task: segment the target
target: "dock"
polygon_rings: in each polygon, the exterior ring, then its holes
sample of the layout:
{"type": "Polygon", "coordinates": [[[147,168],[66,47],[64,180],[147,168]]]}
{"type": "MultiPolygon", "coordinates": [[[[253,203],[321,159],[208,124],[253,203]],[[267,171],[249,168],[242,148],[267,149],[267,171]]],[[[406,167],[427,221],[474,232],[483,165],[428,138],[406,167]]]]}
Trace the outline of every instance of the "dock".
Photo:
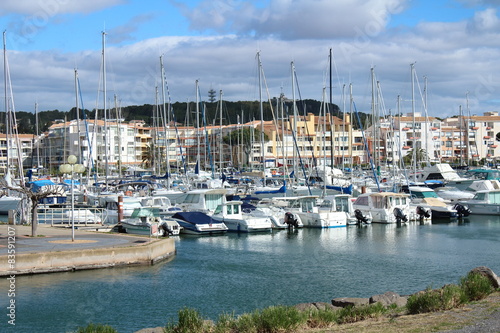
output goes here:
{"type": "Polygon", "coordinates": [[[96,231],[103,227],[99,225],[75,229],[74,241],[72,241],[72,229],[68,227],[54,227],[42,224],[38,225],[38,237],[31,237],[31,226],[1,224],[0,229],[0,276],[21,275],[94,269],[134,265],[151,265],[174,256],[176,252],[174,238],[151,237],[118,233],[102,232],[96,231]]]}

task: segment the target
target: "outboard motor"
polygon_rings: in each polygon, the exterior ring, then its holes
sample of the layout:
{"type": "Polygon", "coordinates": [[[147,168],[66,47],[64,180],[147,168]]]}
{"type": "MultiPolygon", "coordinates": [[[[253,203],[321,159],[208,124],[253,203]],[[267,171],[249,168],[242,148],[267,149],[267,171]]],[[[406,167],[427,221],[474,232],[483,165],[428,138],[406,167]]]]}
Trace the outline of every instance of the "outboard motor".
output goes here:
{"type": "Polygon", "coordinates": [[[166,224],[168,223],[162,223],[160,226],[160,227],[163,231],[163,236],[166,237],[173,234],[173,230],[166,224]]]}
{"type": "Polygon", "coordinates": [[[358,224],[365,223],[369,222],[368,221],[368,218],[365,216],[363,214],[360,209],[357,209],[354,211],[355,217],[357,220],[358,224]]]}
{"type": "Polygon", "coordinates": [[[452,208],[456,210],[459,217],[465,217],[469,216],[471,212],[468,206],[458,203],[456,203],[452,208]]]}
{"type": "Polygon", "coordinates": [[[293,227],[298,228],[298,220],[295,218],[293,213],[287,212],[286,214],[285,212],[284,223],[288,225],[288,229],[289,228],[293,227]]]}
{"type": "Polygon", "coordinates": [[[424,217],[426,218],[429,218],[431,215],[430,209],[427,209],[421,206],[417,206],[416,209],[416,213],[419,217],[421,221],[424,217]]]}
{"type": "Polygon", "coordinates": [[[396,218],[396,222],[399,224],[402,222],[407,222],[408,220],[407,216],[403,213],[402,209],[398,208],[395,208],[393,212],[396,218]]]}

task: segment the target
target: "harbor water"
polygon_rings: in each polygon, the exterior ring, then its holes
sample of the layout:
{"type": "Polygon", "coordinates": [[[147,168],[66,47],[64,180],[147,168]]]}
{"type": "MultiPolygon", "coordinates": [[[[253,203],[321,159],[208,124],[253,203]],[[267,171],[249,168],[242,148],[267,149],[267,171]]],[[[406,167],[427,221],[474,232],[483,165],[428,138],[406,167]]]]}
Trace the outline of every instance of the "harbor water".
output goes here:
{"type": "Polygon", "coordinates": [[[286,230],[263,234],[230,234],[212,237],[179,237],[176,241],[177,253],[174,258],[153,266],[131,267],[16,277],[16,326],[8,325],[6,293],[10,286],[5,278],[0,283],[0,305],[4,313],[0,331],[33,332],[69,332],[91,323],[109,324],[121,332],[133,332],[143,328],[163,326],[168,322],[177,319],[178,310],[186,307],[195,308],[206,318],[216,320],[219,314],[228,313],[239,314],[274,305],[292,305],[305,302],[329,302],[336,297],[366,297],[390,291],[405,295],[430,287],[440,287],[445,284],[455,283],[471,269],[478,266],[486,266],[500,274],[500,216],[471,216],[463,221],[427,224],[411,223],[402,226],[374,224],[363,227],[352,226],[332,229],[304,229],[290,232],[286,230]]]}

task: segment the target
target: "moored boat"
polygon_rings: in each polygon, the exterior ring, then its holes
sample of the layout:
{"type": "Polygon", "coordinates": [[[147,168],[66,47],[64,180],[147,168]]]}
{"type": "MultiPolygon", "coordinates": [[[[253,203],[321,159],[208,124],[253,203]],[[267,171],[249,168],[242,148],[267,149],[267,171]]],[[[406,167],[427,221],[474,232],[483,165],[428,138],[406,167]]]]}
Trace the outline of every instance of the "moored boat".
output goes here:
{"type": "Polygon", "coordinates": [[[171,217],[180,224],[178,225],[182,226],[181,233],[185,234],[204,235],[208,235],[225,234],[228,230],[227,226],[222,222],[215,220],[210,216],[202,212],[178,212],[171,217]]]}

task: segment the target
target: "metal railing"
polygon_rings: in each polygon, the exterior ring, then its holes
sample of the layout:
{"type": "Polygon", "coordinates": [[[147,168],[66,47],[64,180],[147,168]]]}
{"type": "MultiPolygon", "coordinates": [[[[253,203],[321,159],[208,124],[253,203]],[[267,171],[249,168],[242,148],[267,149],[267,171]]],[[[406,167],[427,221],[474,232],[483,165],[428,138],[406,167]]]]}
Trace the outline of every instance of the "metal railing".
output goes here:
{"type": "Polygon", "coordinates": [[[40,223],[50,224],[52,226],[60,224],[61,225],[66,224],[71,225],[73,220],[75,225],[84,225],[86,226],[90,224],[104,224],[107,218],[106,210],[102,208],[91,207],[75,208],[73,210],[69,207],[56,208],[48,207],[41,207],[37,209],[38,221],[40,223]]]}

